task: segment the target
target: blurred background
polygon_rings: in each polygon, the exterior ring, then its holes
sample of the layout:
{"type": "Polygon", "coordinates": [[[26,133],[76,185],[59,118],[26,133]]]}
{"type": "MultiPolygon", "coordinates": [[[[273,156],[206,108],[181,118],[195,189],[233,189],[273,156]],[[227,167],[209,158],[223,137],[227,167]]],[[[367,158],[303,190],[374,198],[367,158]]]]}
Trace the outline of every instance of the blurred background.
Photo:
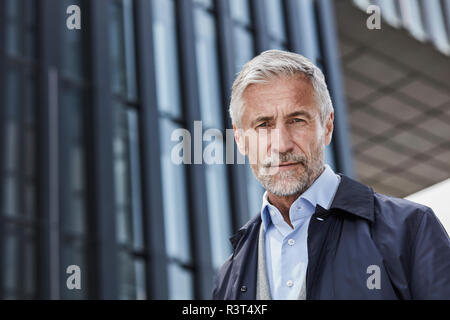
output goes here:
{"type": "Polygon", "coordinates": [[[262,51],[275,48],[301,53],[324,70],[335,108],[335,128],[332,145],[326,150],[326,160],[335,171],[348,175],[373,187],[375,191],[432,205],[444,225],[450,226],[449,200],[450,190],[450,0],[357,0],[90,0],[0,0],[0,299],[210,299],[215,272],[231,253],[228,238],[260,209],[263,190],[247,165],[176,165],[171,162],[171,133],[176,127],[193,131],[193,121],[203,121],[203,130],[232,128],[227,111],[233,79],[244,63],[262,51]],[[381,30],[368,30],[366,8],[372,3],[381,7],[381,30]],[[78,5],[81,11],[81,29],[69,30],[66,25],[68,5],[78,5]],[[66,283],[69,264],[81,267],[81,289],[68,290],[66,283]]]}

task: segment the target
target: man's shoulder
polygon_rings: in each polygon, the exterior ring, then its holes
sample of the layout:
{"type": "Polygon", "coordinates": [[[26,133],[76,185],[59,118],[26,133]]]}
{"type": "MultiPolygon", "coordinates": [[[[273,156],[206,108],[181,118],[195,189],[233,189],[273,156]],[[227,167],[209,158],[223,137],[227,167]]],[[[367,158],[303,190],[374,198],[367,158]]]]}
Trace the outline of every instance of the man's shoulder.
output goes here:
{"type": "Polygon", "coordinates": [[[417,229],[422,220],[426,216],[434,216],[432,209],[424,205],[405,199],[374,192],[374,207],[375,223],[379,225],[383,225],[393,230],[399,230],[403,229],[410,233],[417,229]]]}
{"type": "Polygon", "coordinates": [[[427,206],[408,200],[403,198],[395,197],[376,192],[374,192],[375,210],[379,210],[381,212],[390,212],[394,213],[398,215],[408,216],[413,215],[422,215],[432,210],[427,206]]]}

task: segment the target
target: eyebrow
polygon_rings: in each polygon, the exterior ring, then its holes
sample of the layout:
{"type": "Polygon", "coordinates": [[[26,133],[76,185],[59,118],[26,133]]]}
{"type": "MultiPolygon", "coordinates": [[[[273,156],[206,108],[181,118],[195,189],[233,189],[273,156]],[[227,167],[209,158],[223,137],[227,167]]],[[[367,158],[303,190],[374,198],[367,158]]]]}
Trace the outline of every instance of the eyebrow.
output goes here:
{"type": "Polygon", "coordinates": [[[261,122],[273,120],[273,117],[271,116],[260,116],[258,117],[254,120],[252,121],[251,125],[252,127],[258,123],[259,122],[261,122]]]}
{"type": "MultiPolygon", "coordinates": [[[[307,118],[309,120],[311,120],[311,116],[309,112],[303,111],[294,111],[286,116],[286,118],[290,118],[298,116],[303,116],[307,118]]],[[[269,121],[275,119],[271,116],[260,116],[258,117],[252,121],[251,125],[252,127],[258,123],[260,122],[269,121]]]]}
{"type": "Polygon", "coordinates": [[[309,120],[311,120],[311,116],[309,112],[303,111],[296,111],[294,112],[293,112],[287,115],[287,118],[290,118],[298,116],[303,116],[307,118],[309,120]]]}

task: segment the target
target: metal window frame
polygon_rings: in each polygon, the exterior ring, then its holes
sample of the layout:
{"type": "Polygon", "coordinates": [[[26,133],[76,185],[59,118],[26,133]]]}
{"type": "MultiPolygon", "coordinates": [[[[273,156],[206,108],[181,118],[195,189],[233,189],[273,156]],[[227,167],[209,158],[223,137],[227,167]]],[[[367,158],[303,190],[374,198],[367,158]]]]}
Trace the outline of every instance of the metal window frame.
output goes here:
{"type": "Polygon", "coordinates": [[[58,214],[55,210],[58,200],[54,193],[54,185],[50,182],[58,179],[56,167],[53,167],[55,159],[50,155],[55,153],[55,145],[51,145],[50,140],[52,133],[51,123],[49,117],[51,99],[50,94],[50,74],[58,69],[55,63],[58,59],[58,37],[54,34],[57,30],[56,21],[53,16],[58,14],[57,7],[54,0],[42,0],[38,9],[38,38],[39,36],[38,49],[39,68],[38,99],[37,129],[38,135],[38,178],[37,182],[38,196],[38,210],[41,223],[39,238],[39,249],[38,249],[40,260],[38,263],[38,286],[41,298],[48,299],[59,299],[59,271],[55,275],[53,268],[58,269],[59,261],[55,261],[54,255],[57,254],[56,260],[58,260],[59,253],[52,252],[54,243],[52,241],[55,236],[59,239],[59,225],[53,225],[52,217],[58,214]]]}
{"type": "MultiPolygon", "coordinates": [[[[9,65],[14,66],[19,74],[20,80],[23,84],[28,74],[37,77],[37,64],[36,57],[33,57],[33,62],[27,61],[26,57],[22,57],[19,62],[13,61],[9,58],[6,52],[6,37],[2,36],[6,33],[0,34],[0,84],[2,88],[6,88],[6,76],[9,65]]],[[[31,223],[19,217],[8,218],[2,215],[0,218],[0,229],[3,238],[7,229],[7,224],[17,229],[13,233],[17,238],[19,247],[28,242],[33,241],[28,234],[30,228],[33,237],[39,240],[40,228],[38,222],[33,220],[31,223]]],[[[23,195],[24,180],[25,178],[23,170],[25,159],[23,156],[24,136],[22,131],[17,144],[19,147],[19,168],[17,173],[19,184],[19,194],[23,195]]],[[[0,2],[0,25],[5,31],[7,19],[5,12],[6,12],[6,1],[0,2]]],[[[30,298],[24,295],[25,283],[23,277],[19,277],[18,282],[18,289],[19,298],[30,298]]],[[[18,255],[19,264],[17,274],[24,274],[25,270],[24,259],[24,255],[21,251],[18,255]]],[[[39,296],[37,280],[37,272],[33,265],[32,272],[33,272],[32,279],[36,284],[32,298],[35,298],[39,296]]],[[[0,275],[3,277],[4,246],[2,241],[0,248],[0,275]]],[[[0,127],[3,131],[5,123],[5,118],[4,108],[0,108],[0,127]]],[[[24,128],[25,118],[19,114],[17,119],[20,125],[20,129],[24,128]]],[[[39,241],[35,241],[35,261],[39,263],[37,251],[41,248],[36,245],[39,241]]],[[[4,101],[5,95],[5,90],[0,90],[0,101],[4,101]]],[[[5,157],[0,157],[0,170],[3,170],[5,157]]],[[[20,200],[19,205],[19,212],[23,212],[24,202],[20,200]]],[[[0,285],[0,297],[5,297],[3,285],[0,285]]],[[[20,2],[19,12],[25,12],[24,3],[20,2]]],[[[19,21],[22,30],[26,22],[25,18],[19,21]]],[[[0,195],[3,195],[4,188],[3,183],[0,183],[0,195]]],[[[23,107],[24,96],[20,96],[20,103],[23,107]]],[[[32,12],[36,20],[38,15],[37,10],[32,12]]],[[[0,199],[0,206],[3,207],[3,199],[0,199]]],[[[37,140],[37,129],[35,135],[37,140]]]]}
{"type": "MultiPolygon", "coordinates": [[[[234,26],[230,11],[230,5],[228,1],[216,0],[219,59],[221,66],[221,79],[222,103],[224,107],[222,115],[225,128],[232,128],[232,123],[227,111],[230,101],[230,94],[234,78],[234,63],[235,59],[233,50],[235,46],[234,39],[234,34],[233,30],[234,26]]],[[[228,182],[227,187],[230,197],[231,204],[230,206],[232,214],[231,220],[232,224],[232,230],[236,230],[247,222],[248,212],[248,195],[247,190],[246,167],[243,165],[234,164],[226,167],[228,182]]],[[[234,153],[238,152],[233,142],[234,153]]]]}
{"type": "Polygon", "coordinates": [[[38,135],[37,166],[38,214],[40,221],[38,248],[38,254],[40,258],[38,262],[38,287],[39,297],[45,299],[60,299],[59,290],[60,283],[59,272],[59,252],[54,252],[53,238],[55,237],[59,240],[59,225],[57,221],[53,221],[52,217],[58,216],[58,200],[55,191],[54,181],[58,179],[58,173],[54,164],[55,145],[51,145],[51,136],[55,128],[51,128],[52,124],[49,118],[51,100],[50,75],[57,70],[57,65],[59,50],[57,31],[57,19],[52,18],[58,14],[57,1],[53,0],[41,0],[37,9],[38,13],[38,25],[37,34],[39,39],[38,44],[38,49],[39,72],[37,76],[39,80],[38,87],[37,131],[38,135]]]}
{"type": "MultiPolygon", "coordinates": [[[[88,80],[89,74],[87,66],[88,62],[85,58],[82,66],[84,73],[83,79],[74,79],[70,76],[65,75],[63,69],[62,60],[63,48],[64,44],[63,40],[58,40],[59,48],[59,52],[57,64],[59,75],[59,85],[58,92],[61,96],[59,97],[60,101],[65,90],[69,91],[73,90],[81,93],[81,98],[82,104],[80,107],[82,113],[80,118],[84,130],[82,139],[79,141],[84,151],[82,160],[85,166],[85,170],[81,173],[85,181],[84,185],[85,215],[86,219],[84,233],[80,235],[78,234],[66,233],[63,226],[67,217],[65,213],[70,211],[70,199],[72,196],[70,189],[70,168],[66,166],[69,162],[70,155],[68,152],[73,141],[69,140],[67,130],[59,130],[59,149],[58,160],[61,164],[59,167],[59,177],[61,185],[59,194],[60,200],[59,208],[61,213],[59,218],[61,231],[60,236],[61,265],[63,268],[61,270],[60,293],[67,289],[65,280],[66,276],[65,269],[68,265],[63,265],[64,258],[62,252],[66,245],[79,245],[82,249],[81,255],[85,258],[85,265],[87,270],[81,269],[81,285],[86,294],[84,298],[92,298],[93,280],[91,270],[95,270],[93,260],[96,257],[90,252],[91,238],[95,231],[92,230],[90,225],[92,209],[89,196],[93,192],[90,188],[90,175],[88,171],[89,166],[88,147],[90,142],[89,131],[89,119],[88,108],[85,108],[85,104],[89,101],[89,95],[91,84],[88,80]]],[[[73,30],[69,32],[81,32],[82,41],[80,50],[82,55],[89,56],[89,35],[86,26],[89,22],[85,19],[84,14],[87,10],[87,1],[83,0],[79,0],[79,4],[82,14],[81,18],[82,30],[73,30]]],[[[61,112],[58,116],[58,123],[63,126],[71,121],[70,117],[67,113],[61,112]]],[[[58,1],[55,5],[60,13],[65,13],[65,8],[62,2],[58,1]]],[[[65,26],[64,22],[67,16],[59,14],[57,20],[60,26],[65,26]]],[[[66,298],[61,293],[61,300],[66,298]]],[[[68,299],[71,299],[70,292],[68,299]]]]}
{"type": "MultiPolygon", "coordinates": [[[[5,88],[6,82],[5,78],[6,74],[6,45],[5,47],[6,39],[6,32],[1,32],[0,35],[0,88],[5,88]]],[[[6,1],[0,1],[0,30],[6,30],[6,1]]],[[[3,277],[4,271],[3,265],[4,261],[4,241],[1,241],[0,250],[0,276],[3,277]]],[[[0,128],[3,132],[5,123],[4,108],[0,108],[0,128]]],[[[0,208],[4,207],[3,206],[3,199],[4,185],[2,180],[0,183],[0,208]]],[[[0,219],[0,239],[4,240],[3,239],[4,231],[4,223],[3,219],[0,219]]],[[[5,98],[4,90],[0,90],[0,103],[3,103],[5,98]]],[[[3,170],[4,166],[4,156],[0,156],[0,170],[3,170]]],[[[0,286],[0,298],[4,299],[3,282],[0,286]]]]}
{"type": "MultiPolygon", "coordinates": [[[[190,219],[190,234],[192,253],[194,268],[194,299],[205,299],[210,298],[214,272],[212,265],[211,246],[209,239],[209,221],[207,204],[204,198],[207,192],[205,170],[205,164],[199,165],[191,164],[187,169],[188,192],[190,219]]],[[[194,5],[192,0],[177,1],[178,25],[178,33],[183,36],[178,39],[179,43],[179,50],[184,53],[180,56],[181,82],[181,88],[183,100],[185,101],[184,108],[185,115],[189,132],[194,132],[194,121],[201,119],[200,112],[200,105],[195,44],[194,5]]]]}
{"type": "Polygon", "coordinates": [[[142,183],[144,230],[144,237],[145,249],[148,257],[146,267],[146,283],[147,295],[153,299],[168,299],[168,282],[167,259],[165,244],[164,215],[162,192],[162,179],[160,167],[160,144],[159,119],[156,91],[156,70],[154,61],[153,34],[149,31],[153,30],[152,19],[147,18],[153,16],[153,10],[151,2],[146,0],[137,0],[135,4],[136,30],[136,35],[138,75],[138,90],[141,102],[140,131],[141,159],[142,183]]]}

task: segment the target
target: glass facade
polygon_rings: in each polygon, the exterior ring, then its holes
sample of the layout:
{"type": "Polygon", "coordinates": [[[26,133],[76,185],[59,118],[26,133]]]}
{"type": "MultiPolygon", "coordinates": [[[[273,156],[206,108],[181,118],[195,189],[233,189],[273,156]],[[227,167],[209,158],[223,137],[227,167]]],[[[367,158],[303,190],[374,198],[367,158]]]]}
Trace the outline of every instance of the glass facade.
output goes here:
{"type": "Polygon", "coordinates": [[[9,0],[2,3],[4,27],[2,51],[3,66],[2,75],[3,79],[2,84],[4,89],[1,94],[0,123],[0,147],[1,151],[0,170],[0,212],[1,216],[0,247],[0,291],[5,299],[27,298],[31,299],[37,297],[36,271],[35,267],[37,260],[37,236],[39,221],[37,213],[36,156],[36,136],[37,132],[36,115],[36,37],[36,20],[34,3],[27,1],[19,1],[9,0]]]}
{"type": "MultiPolygon", "coordinates": [[[[1,28],[6,31],[0,34],[0,100],[1,155],[0,160],[0,298],[82,299],[97,298],[130,299],[186,299],[209,298],[215,273],[232,251],[228,238],[247,220],[259,212],[263,190],[247,164],[241,167],[225,165],[225,129],[231,128],[228,114],[229,92],[234,76],[244,64],[261,51],[274,48],[291,50],[305,54],[328,72],[322,46],[317,17],[320,13],[313,1],[257,0],[118,0],[96,1],[70,0],[5,0],[0,2],[1,28]],[[203,152],[202,163],[185,165],[172,162],[174,147],[181,142],[176,130],[192,130],[194,121],[201,121],[200,142],[203,152]],[[81,30],[66,28],[66,7],[77,4],[81,13],[81,30]],[[66,271],[69,265],[78,265],[81,271],[81,289],[69,289],[66,284],[69,275],[66,271]],[[301,30],[301,41],[297,40],[295,30],[301,30]]],[[[184,155],[188,159],[197,138],[192,131],[190,141],[184,139],[184,155]]],[[[330,147],[327,151],[327,161],[340,170],[334,159],[337,151],[330,147]]]]}

